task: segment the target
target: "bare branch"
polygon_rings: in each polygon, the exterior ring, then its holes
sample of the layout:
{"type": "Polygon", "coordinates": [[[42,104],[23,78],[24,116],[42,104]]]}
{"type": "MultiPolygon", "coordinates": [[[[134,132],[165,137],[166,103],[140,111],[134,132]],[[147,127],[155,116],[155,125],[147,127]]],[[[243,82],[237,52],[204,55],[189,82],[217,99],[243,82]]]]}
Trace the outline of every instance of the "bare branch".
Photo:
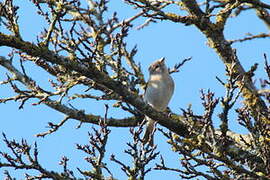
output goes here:
{"type": "Polygon", "coordinates": [[[191,57],[185,59],[180,63],[176,64],[173,69],[170,69],[169,72],[171,74],[177,72],[179,72],[179,70],[186,62],[191,60],[193,58],[191,57]]]}
{"type": "Polygon", "coordinates": [[[48,127],[51,128],[51,129],[46,132],[37,134],[36,136],[39,137],[44,137],[49,134],[53,134],[52,133],[57,131],[60,127],[64,125],[64,123],[71,117],[66,116],[68,117],[66,117],[58,124],[54,124],[50,122],[48,123],[48,127]]]}

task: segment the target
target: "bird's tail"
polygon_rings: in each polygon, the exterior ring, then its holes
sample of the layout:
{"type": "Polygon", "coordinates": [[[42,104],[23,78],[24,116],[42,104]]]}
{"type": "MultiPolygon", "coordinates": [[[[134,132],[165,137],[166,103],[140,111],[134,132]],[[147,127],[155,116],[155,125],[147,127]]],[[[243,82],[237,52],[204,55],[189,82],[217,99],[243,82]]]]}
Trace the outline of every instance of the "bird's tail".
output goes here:
{"type": "Polygon", "coordinates": [[[155,123],[156,125],[155,121],[150,118],[146,116],[145,119],[147,121],[145,133],[143,137],[143,144],[149,143],[150,146],[154,146],[154,135],[155,123]]]}

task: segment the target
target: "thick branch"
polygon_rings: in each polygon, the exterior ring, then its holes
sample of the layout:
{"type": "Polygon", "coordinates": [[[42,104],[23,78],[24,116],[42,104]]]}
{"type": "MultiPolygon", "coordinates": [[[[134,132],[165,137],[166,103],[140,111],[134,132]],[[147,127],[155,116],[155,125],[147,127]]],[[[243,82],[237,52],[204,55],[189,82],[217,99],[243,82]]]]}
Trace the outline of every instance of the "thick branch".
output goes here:
{"type": "MultiPolygon", "coordinates": [[[[65,114],[70,118],[71,118],[87,123],[99,124],[100,120],[105,121],[103,117],[91,114],[85,114],[84,111],[70,108],[62,104],[57,101],[54,101],[48,98],[45,98],[47,99],[42,101],[42,102],[53,109],[54,109],[65,114]]],[[[238,160],[242,160],[243,157],[248,157],[250,160],[251,158],[257,161],[257,162],[261,160],[256,156],[251,154],[243,149],[238,147],[238,140],[235,140],[235,132],[233,135],[229,134],[228,134],[234,142],[232,141],[230,146],[229,151],[230,156],[237,160],[238,162],[238,160]],[[238,157],[242,158],[238,159],[238,157]]],[[[132,116],[134,117],[130,117],[121,119],[110,118],[106,118],[106,123],[108,126],[123,127],[131,127],[136,126],[143,120],[143,116],[139,117],[138,117],[132,116]]],[[[0,56],[0,65],[6,68],[7,69],[14,75],[16,79],[32,90],[35,88],[32,84],[30,79],[23,76],[23,74],[13,67],[10,61],[0,56]]],[[[184,117],[173,114],[172,115],[173,122],[176,119],[178,119],[175,123],[179,122],[180,121],[185,121],[184,117]]],[[[247,135],[247,138],[243,137],[246,141],[250,141],[250,139],[247,135]]],[[[41,100],[45,97],[39,96],[41,100]]],[[[220,131],[217,130],[216,132],[218,135],[220,131]]],[[[186,127],[187,129],[189,125],[187,123],[186,127]]],[[[184,136],[188,136],[188,134],[184,134],[186,135],[181,135],[184,136]]]]}
{"type": "Polygon", "coordinates": [[[154,119],[159,123],[179,135],[184,136],[188,135],[188,131],[186,126],[181,122],[176,119],[169,118],[165,113],[159,112],[155,110],[150,106],[144,102],[140,97],[132,92],[125,86],[118,81],[111,79],[108,75],[103,72],[100,72],[96,67],[94,63],[91,63],[87,66],[81,63],[73,61],[68,58],[61,56],[59,56],[51,51],[44,47],[40,47],[34,44],[22,40],[13,36],[9,36],[2,33],[0,33],[0,46],[6,46],[15,48],[20,50],[26,53],[31,56],[41,58],[51,63],[61,65],[68,69],[76,71],[82,75],[94,80],[98,83],[103,85],[117,93],[122,99],[124,101],[134,106],[144,114],[154,119]]]}
{"type": "MultiPolygon", "coordinates": [[[[46,97],[47,95],[42,96],[43,92],[39,92],[40,95],[35,98],[40,98],[41,102],[54,109],[65,114],[69,117],[78,120],[82,122],[97,124],[99,124],[99,123],[102,118],[103,121],[103,117],[97,115],[89,114],[85,114],[83,110],[78,110],[70,108],[64,105],[57,101],[51,100],[50,98],[46,97]]],[[[28,89],[33,90],[37,90],[33,83],[31,79],[27,78],[11,64],[11,62],[5,58],[1,56],[0,57],[0,65],[4,67],[15,76],[15,79],[25,85],[28,89]]],[[[124,127],[131,127],[136,126],[142,121],[143,117],[137,117],[133,116],[135,117],[129,117],[121,119],[109,118],[105,119],[108,126],[124,127]]],[[[39,86],[39,91],[43,91],[42,90],[39,86]]]]}
{"type": "MultiPolygon", "coordinates": [[[[240,62],[235,54],[235,52],[231,46],[226,40],[224,36],[223,31],[225,23],[222,24],[222,27],[217,21],[217,24],[213,24],[208,17],[206,17],[199,7],[195,0],[182,0],[183,3],[187,8],[190,13],[198,19],[195,24],[206,36],[208,39],[209,46],[215,50],[220,57],[224,64],[228,67],[234,67],[235,77],[239,76],[239,82],[238,80],[239,87],[243,88],[242,90],[242,94],[245,100],[245,104],[250,108],[253,114],[253,117],[258,117],[258,112],[267,112],[267,107],[264,102],[260,97],[251,79],[246,77],[246,73],[240,62]]],[[[267,122],[266,117],[262,120],[267,122]]]]}

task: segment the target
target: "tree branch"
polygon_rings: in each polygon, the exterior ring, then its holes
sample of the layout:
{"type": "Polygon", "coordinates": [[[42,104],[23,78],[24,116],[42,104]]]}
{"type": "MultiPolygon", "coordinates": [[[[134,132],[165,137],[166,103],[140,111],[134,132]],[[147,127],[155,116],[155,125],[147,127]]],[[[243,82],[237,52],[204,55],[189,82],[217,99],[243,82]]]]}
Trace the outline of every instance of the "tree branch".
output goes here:
{"type": "MultiPolygon", "coordinates": [[[[190,135],[188,130],[188,126],[181,120],[186,121],[183,117],[176,115],[169,116],[164,113],[159,112],[155,111],[152,107],[144,103],[140,97],[135,94],[131,92],[123,85],[113,80],[104,73],[97,70],[94,64],[90,64],[88,68],[83,64],[69,60],[70,59],[60,56],[59,56],[54,53],[46,48],[37,46],[29,42],[24,41],[13,36],[4,35],[3,33],[0,33],[0,46],[6,46],[16,48],[26,53],[31,56],[42,58],[48,62],[55,64],[61,65],[69,69],[72,69],[84,76],[88,77],[112,90],[118,94],[124,101],[131,104],[143,113],[150,117],[154,119],[163,126],[167,128],[173,132],[181,136],[186,137],[190,135]]],[[[86,114],[82,111],[72,109],[65,106],[56,101],[51,100],[48,98],[43,102],[50,107],[66,114],[71,118],[76,119],[82,122],[88,122],[98,124],[101,117],[90,114],[86,114]]],[[[108,118],[107,121],[108,126],[115,126],[119,127],[136,126],[140,120],[136,117],[132,117],[128,118],[120,119],[108,118]]],[[[14,70],[10,67],[10,62],[3,60],[3,56],[1,59],[1,65],[4,66],[12,72],[17,72],[14,70]]],[[[18,79],[26,84],[30,89],[32,88],[24,78],[23,74],[16,73],[18,79]]],[[[247,156],[251,155],[247,152],[247,156]]],[[[235,158],[238,156],[234,154],[235,158]]]]}
{"type": "MultiPolygon", "coordinates": [[[[83,110],[78,110],[70,108],[65,105],[62,104],[58,101],[51,100],[51,99],[47,97],[47,94],[42,95],[35,97],[40,99],[39,103],[43,103],[52,108],[67,115],[70,119],[71,118],[87,123],[99,124],[100,119],[103,119],[102,116],[95,115],[91,114],[85,114],[83,110]]],[[[26,78],[25,77],[22,73],[13,66],[10,61],[5,58],[1,56],[0,57],[0,65],[4,67],[10,71],[15,77],[15,79],[19,81],[31,90],[36,90],[36,86],[33,85],[36,83],[32,83],[33,80],[26,78]]],[[[123,127],[131,127],[136,126],[142,121],[143,117],[144,116],[138,117],[133,116],[135,117],[129,117],[121,119],[109,118],[106,119],[106,123],[110,126],[123,127]]],[[[41,88],[39,88],[40,94],[44,93],[41,88]]]]}
{"type": "MultiPolygon", "coordinates": [[[[90,62],[87,66],[81,63],[72,61],[68,58],[61,56],[59,56],[46,48],[37,46],[29,42],[20,39],[13,36],[6,35],[0,32],[0,46],[6,46],[15,48],[20,50],[26,53],[31,56],[41,58],[51,63],[61,65],[66,68],[77,72],[84,76],[88,77],[98,83],[103,85],[112,90],[118,94],[122,100],[132,105],[138,109],[142,113],[154,119],[159,123],[174,132],[182,136],[188,135],[188,131],[186,127],[182,122],[177,119],[173,119],[168,117],[165,113],[159,112],[155,110],[150,106],[144,102],[139,96],[129,90],[126,86],[121,84],[121,82],[114,80],[105,73],[100,71],[96,68],[95,64],[90,62]]],[[[59,104],[50,103],[50,105],[56,106],[59,104]]],[[[69,116],[72,118],[75,116],[69,116]]]]}
{"type": "Polygon", "coordinates": [[[209,46],[214,49],[220,58],[227,67],[234,67],[234,74],[239,77],[238,86],[242,88],[242,96],[244,97],[245,103],[250,109],[254,118],[262,123],[270,124],[267,116],[265,115],[268,110],[266,105],[259,95],[256,88],[251,79],[246,77],[246,73],[240,62],[237,57],[235,50],[233,50],[230,44],[225,38],[223,32],[224,27],[225,23],[219,24],[214,24],[207,18],[194,0],[183,0],[182,2],[191,14],[195,16],[197,20],[195,24],[205,35],[207,37],[209,46]],[[260,115],[261,119],[258,119],[258,112],[262,112],[260,115]]]}

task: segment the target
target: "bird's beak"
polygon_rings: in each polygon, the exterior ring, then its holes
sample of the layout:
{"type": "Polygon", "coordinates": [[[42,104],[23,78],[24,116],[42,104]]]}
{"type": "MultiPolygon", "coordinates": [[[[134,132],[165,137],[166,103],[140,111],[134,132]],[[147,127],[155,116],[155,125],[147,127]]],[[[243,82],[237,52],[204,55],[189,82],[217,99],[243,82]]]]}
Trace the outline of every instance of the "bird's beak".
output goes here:
{"type": "Polygon", "coordinates": [[[165,59],[165,57],[163,57],[159,59],[159,62],[164,63],[165,59]]]}

